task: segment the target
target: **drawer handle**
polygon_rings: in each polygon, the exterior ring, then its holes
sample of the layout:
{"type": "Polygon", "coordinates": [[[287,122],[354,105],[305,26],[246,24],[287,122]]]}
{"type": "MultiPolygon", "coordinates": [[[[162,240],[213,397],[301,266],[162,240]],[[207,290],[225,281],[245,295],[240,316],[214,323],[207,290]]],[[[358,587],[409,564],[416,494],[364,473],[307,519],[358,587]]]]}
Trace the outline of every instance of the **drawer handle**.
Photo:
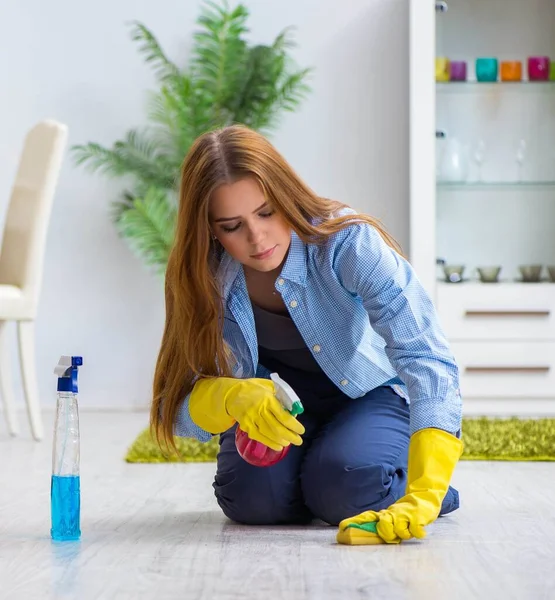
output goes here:
{"type": "Polygon", "coordinates": [[[541,310],[519,311],[489,311],[467,310],[464,314],[469,317],[547,317],[551,314],[549,310],[541,310]]]}
{"type": "Polygon", "coordinates": [[[546,373],[550,371],[550,366],[465,366],[465,371],[469,373],[546,373]]]}

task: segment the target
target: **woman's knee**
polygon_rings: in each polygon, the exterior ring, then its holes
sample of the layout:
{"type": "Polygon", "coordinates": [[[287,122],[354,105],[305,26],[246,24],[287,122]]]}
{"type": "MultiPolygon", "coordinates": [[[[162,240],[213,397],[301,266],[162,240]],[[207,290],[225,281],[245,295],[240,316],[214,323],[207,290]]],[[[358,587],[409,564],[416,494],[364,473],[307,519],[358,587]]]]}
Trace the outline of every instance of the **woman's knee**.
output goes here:
{"type": "Polygon", "coordinates": [[[217,477],[213,485],[217,501],[225,516],[238,523],[250,525],[254,525],[275,524],[277,516],[273,506],[267,502],[257,501],[256,491],[247,486],[232,482],[220,484],[217,477]]]}
{"type": "Polygon", "coordinates": [[[370,464],[354,467],[339,463],[331,458],[327,461],[308,464],[302,475],[302,487],[306,505],[314,516],[335,526],[342,520],[368,510],[378,511],[388,507],[404,494],[406,486],[406,473],[404,469],[382,464],[370,464]]]}
{"type": "Polygon", "coordinates": [[[249,483],[248,478],[234,478],[230,481],[222,482],[222,477],[216,477],[213,485],[217,501],[226,517],[238,523],[249,525],[269,525],[303,523],[310,521],[310,516],[302,500],[299,490],[298,499],[274,490],[273,486],[256,482],[249,483]]]}

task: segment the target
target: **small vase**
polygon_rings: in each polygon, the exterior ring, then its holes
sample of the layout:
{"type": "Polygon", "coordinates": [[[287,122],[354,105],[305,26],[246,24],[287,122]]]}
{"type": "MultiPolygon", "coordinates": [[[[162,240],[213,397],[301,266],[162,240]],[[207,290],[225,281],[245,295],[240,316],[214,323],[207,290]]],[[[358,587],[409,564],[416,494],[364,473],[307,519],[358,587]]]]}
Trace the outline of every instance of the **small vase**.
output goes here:
{"type": "Polygon", "coordinates": [[[522,65],[521,61],[505,61],[501,63],[500,70],[501,80],[511,82],[518,81],[522,81],[522,65]]]}
{"type": "Polygon", "coordinates": [[[464,61],[451,61],[450,66],[450,81],[466,81],[467,77],[467,63],[464,61]]]}
{"type": "Polygon", "coordinates": [[[550,61],[549,57],[528,57],[528,79],[531,81],[547,81],[549,77],[550,69],[550,61]]]}
{"type": "Polygon", "coordinates": [[[496,82],[498,75],[498,60],[495,58],[478,58],[475,65],[476,75],[477,80],[481,82],[496,82]]]}
{"type": "Polygon", "coordinates": [[[444,82],[449,81],[450,75],[450,62],[448,58],[444,57],[437,57],[435,60],[435,77],[437,82],[444,82]]]}

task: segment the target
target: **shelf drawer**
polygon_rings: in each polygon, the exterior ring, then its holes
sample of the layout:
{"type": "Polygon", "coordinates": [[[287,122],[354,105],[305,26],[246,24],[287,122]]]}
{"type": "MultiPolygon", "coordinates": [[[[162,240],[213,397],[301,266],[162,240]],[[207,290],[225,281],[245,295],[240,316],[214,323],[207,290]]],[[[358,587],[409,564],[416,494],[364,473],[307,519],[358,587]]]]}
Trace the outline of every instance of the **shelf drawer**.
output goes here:
{"type": "Polygon", "coordinates": [[[550,397],[555,399],[555,343],[545,342],[482,342],[478,343],[466,342],[453,342],[451,347],[460,370],[460,385],[463,402],[465,397],[535,398],[550,397]]]}
{"type": "Polygon", "coordinates": [[[466,284],[438,284],[436,304],[442,325],[450,340],[555,340],[555,285],[542,283],[536,284],[466,284]]]}

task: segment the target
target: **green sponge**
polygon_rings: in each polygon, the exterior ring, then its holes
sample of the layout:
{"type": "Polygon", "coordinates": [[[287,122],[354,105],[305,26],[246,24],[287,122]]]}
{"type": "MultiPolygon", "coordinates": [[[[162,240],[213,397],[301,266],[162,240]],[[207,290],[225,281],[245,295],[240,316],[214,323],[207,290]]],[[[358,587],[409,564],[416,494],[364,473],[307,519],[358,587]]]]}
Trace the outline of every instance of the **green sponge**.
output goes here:
{"type": "Polygon", "coordinates": [[[377,522],[366,522],[368,523],[356,524],[350,524],[346,527],[348,528],[354,528],[377,534],[377,522]]]}

